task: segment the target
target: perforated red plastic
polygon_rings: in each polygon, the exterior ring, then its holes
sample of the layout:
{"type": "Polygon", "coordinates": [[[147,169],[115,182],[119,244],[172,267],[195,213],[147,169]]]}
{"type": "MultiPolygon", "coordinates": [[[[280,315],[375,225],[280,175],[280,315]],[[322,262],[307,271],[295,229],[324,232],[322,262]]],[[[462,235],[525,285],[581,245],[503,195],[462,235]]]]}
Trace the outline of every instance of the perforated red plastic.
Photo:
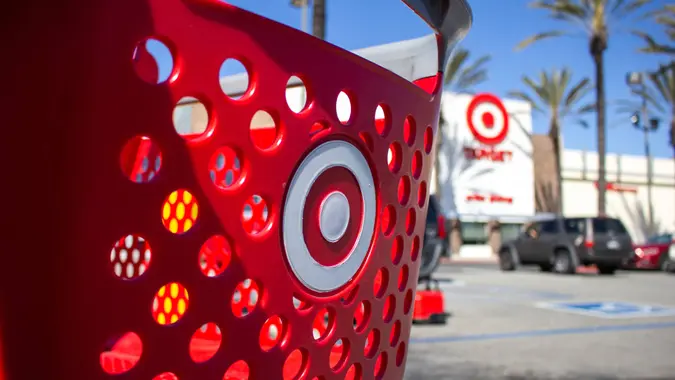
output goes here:
{"type": "Polygon", "coordinates": [[[5,379],[320,379],[403,378],[427,203],[427,190],[439,110],[438,85],[441,74],[414,84],[357,56],[287,27],[216,0],[105,0],[85,5],[66,0],[59,9],[18,7],[12,14],[20,25],[9,41],[14,47],[6,89],[13,95],[5,122],[14,129],[2,145],[2,162],[13,162],[5,217],[17,227],[8,234],[4,249],[0,327],[5,379]],[[173,126],[174,109],[185,96],[204,104],[208,120],[205,130],[179,134],[173,126]],[[244,92],[235,96],[221,90],[219,67],[228,58],[244,63],[250,80],[244,92]],[[307,90],[307,105],[296,114],[284,98],[290,77],[298,76],[307,90]],[[151,38],[164,44],[171,52],[172,71],[165,72],[153,62],[145,41],[151,38]],[[341,91],[349,98],[349,117],[341,118],[335,104],[341,91]],[[266,111],[269,121],[255,124],[257,111],[266,111]],[[375,122],[378,105],[383,115],[375,122]]]}

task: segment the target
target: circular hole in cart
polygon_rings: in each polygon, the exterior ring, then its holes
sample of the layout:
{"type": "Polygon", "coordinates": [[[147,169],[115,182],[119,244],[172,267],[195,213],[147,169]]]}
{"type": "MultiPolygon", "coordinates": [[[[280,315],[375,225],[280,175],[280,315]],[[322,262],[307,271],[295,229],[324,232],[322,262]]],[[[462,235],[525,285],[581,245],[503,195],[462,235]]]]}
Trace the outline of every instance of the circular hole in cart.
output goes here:
{"type": "Polygon", "coordinates": [[[238,187],[243,181],[245,177],[244,166],[242,160],[242,155],[230,147],[221,147],[214,152],[210,159],[208,168],[210,179],[216,187],[222,190],[231,190],[238,187]]]}
{"type": "Polygon", "coordinates": [[[166,82],[175,78],[175,60],[171,50],[168,44],[156,38],[150,37],[138,42],[135,46],[132,55],[132,64],[137,75],[144,81],[151,84],[161,84],[166,82]]]}
{"type": "Polygon", "coordinates": [[[162,220],[164,227],[172,233],[177,234],[181,234],[189,231],[197,221],[199,213],[199,207],[196,198],[188,190],[180,189],[170,193],[165,200],[162,209],[162,220]]]}
{"type": "Polygon", "coordinates": [[[256,282],[251,279],[246,279],[237,285],[232,295],[231,304],[232,311],[235,316],[241,318],[245,317],[252,313],[256,308],[261,297],[261,288],[256,282]]]}
{"type": "Polygon", "coordinates": [[[232,249],[230,244],[224,236],[216,235],[208,239],[202,246],[199,253],[199,266],[202,273],[203,274],[208,277],[216,277],[221,275],[229,265],[232,255],[232,249]]]}
{"type": "Polygon", "coordinates": [[[229,58],[224,60],[219,69],[219,84],[222,91],[227,97],[233,100],[240,100],[249,94],[252,86],[251,85],[249,71],[245,64],[240,60],[233,58],[229,58]]]}
{"type": "Polygon", "coordinates": [[[295,75],[290,77],[287,83],[285,95],[286,101],[289,108],[295,113],[300,113],[304,111],[307,107],[309,103],[308,98],[308,90],[303,80],[298,76],[295,75]]]}
{"type": "Polygon", "coordinates": [[[152,316],[159,325],[171,325],[176,323],[183,317],[187,310],[189,305],[189,295],[187,289],[180,283],[173,282],[162,286],[157,292],[154,297],[152,305],[152,316]]]}
{"type": "Polygon", "coordinates": [[[222,333],[218,325],[212,322],[203,325],[192,334],[189,346],[189,353],[192,360],[196,363],[202,363],[211,359],[218,351],[222,343],[222,333]]]}
{"type": "Polygon", "coordinates": [[[158,145],[150,137],[144,136],[135,136],[127,141],[123,147],[120,156],[120,167],[125,176],[131,181],[137,183],[147,183],[153,180],[159,174],[162,163],[162,153],[158,145]]]}
{"type": "Polygon", "coordinates": [[[177,133],[188,140],[197,138],[206,134],[209,124],[210,115],[206,105],[200,100],[191,96],[185,96],[178,101],[173,110],[173,121],[174,127],[177,133]]]}
{"type": "Polygon", "coordinates": [[[114,274],[120,279],[131,280],[138,278],[146,272],[150,265],[152,257],[152,251],[148,242],[141,236],[132,234],[121,238],[115,243],[110,253],[110,261],[112,265],[114,274]]]}
{"type": "Polygon", "coordinates": [[[117,375],[125,373],[133,369],[140,359],[143,352],[143,344],[140,337],[135,332],[127,332],[114,339],[108,344],[106,348],[99,356],[100,365],[104,372],[111,375],[117,375]]]}

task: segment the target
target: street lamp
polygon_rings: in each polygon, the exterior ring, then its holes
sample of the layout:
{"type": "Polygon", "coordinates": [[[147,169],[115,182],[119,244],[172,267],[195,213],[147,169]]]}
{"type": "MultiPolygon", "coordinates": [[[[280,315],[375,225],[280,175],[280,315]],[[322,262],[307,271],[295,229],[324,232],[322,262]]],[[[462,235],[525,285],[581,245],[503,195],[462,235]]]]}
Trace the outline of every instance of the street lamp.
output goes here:
{"type": "Polygon", "coordinates": [[[627,74],[626,81],[629,86],[641,86],[644,84],[643,81],[643,73],[639,72],[631,72],[627,74]]]}
{"type": "MultiPolygon", "coordinates": [[[[308,12],[309,4],[310,0],[290,0],[290,5],[296,8],[300,8],[301,12],[301,30],[306,33],[308,32],[308,12]]],[[[306,104],[307,98],[306,88],[303,85],[299,94],[300,98],[300,104],[306,104]]]]}
{"type": "Polygon", "coordinates": [[[303,32],[307,32],[308,26],[308,13],[309,1],[311,0],[290,0],[290,5],[293,7],[302,9],[301,10],[301,29],[303,32]]]}
{"type": "Polygon", "coordinates": [[[633,92],[641,97],[641,110],[636,112],[631,115],[630,120],[633,126],[637,129],[643,131],[645,155],[647,162],[647,183],[648,215],[649,226],[650,230],[654,226],[652,195],[652,183],[653,179],[652,166],[652,159],[650,150],[649,133],[657,130],[659,125],[660,119],[656,118],[649,119],[647,105],[647,95],[646,93],[647,87],[644,80],[644,74],[640,72],[631,72],[626,75],[626,83],[633,92]]]}

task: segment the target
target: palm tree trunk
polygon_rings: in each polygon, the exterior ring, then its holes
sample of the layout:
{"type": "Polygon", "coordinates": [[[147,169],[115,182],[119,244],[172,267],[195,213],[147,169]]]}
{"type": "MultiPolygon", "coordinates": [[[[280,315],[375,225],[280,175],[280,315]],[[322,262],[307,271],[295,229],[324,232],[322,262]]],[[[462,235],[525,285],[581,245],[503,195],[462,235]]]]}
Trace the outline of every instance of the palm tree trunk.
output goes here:
{"type": "Polygon", "coordinates": [[[596,83],[596,98],[597,108],[596,112],[597,120],[597,143],[598,165],[598,214],[601,216],[606,214],[606,138],[605,134],[606,130],[606,114],[605,95],[604,72],[604,51],[603,47],[607,46],[597,37],[591,43],[591,51],[595,65],[596,83]]]}
{"type": "Polygon", "coordinates": [[[556,175],[556,185],[555,204],[556,210],[552,210],[557,213],[562,214],[563,210],[562,178],[562,174],[560,142],[560,129],[557,120],[551,120],[551,125],[549,131],[549,138],[551,139],[553,147],[556,169],[555,167],[556,175]]]}
{"type": "Polygon", "coordinates": [[[326,27],[326,17],[325,8],[327,0],[314,0],[313,5],[313,35],[321,39],[325,39],[326,27]]]}

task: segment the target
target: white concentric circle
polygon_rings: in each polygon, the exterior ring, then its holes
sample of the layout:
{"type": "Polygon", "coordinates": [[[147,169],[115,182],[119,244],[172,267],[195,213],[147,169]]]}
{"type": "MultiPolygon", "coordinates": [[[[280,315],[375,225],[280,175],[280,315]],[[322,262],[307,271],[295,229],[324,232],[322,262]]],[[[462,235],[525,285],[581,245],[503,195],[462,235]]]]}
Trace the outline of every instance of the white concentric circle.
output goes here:
{"type": "Polygon", "coordinates": [[[345,233],[349,225],[350,212],[348,199],[341,191],[333,191],[321,202],[319,213],[319,228],[325,240],[332,243],[339,241],[345,233]]]}
{"type": "Polygon", "coordinates": [[[356,273],[366,257],[375,228],[376,210],[376,196],[373,175],[365,158],[355,146],[345,141],[329,141],[317,147],[302,161],[289,185],[282,218],[282,233],[285,252],[291,268],[297,279],[310,289],[319,292],[328,292],[338,289],[349,281],[356,273]],[[361,227],[358,233],[356,243],[343,261],[333,266],[325,266],[315,260],[310,253],[305,243],[303,228],[303,219],[306,199],[313,185],[322,173],[333,167],[342,167],[350,171],[357,181],[363,201],[363,213],[360,223],[361,227]]]}
{"type": "Polygon", "coordinates": [[[506,126],[506,122],[501,111],[497,105],[488,102],[484,102],[477,105],[471,116],[473,124],[476,130],[476,132],[485,138],[490,139],[496,138],[503,130],[506,126]],[[483,115],[487,113],[493,116],[493,126],[486,126],[483,121],[483,115]]]}

